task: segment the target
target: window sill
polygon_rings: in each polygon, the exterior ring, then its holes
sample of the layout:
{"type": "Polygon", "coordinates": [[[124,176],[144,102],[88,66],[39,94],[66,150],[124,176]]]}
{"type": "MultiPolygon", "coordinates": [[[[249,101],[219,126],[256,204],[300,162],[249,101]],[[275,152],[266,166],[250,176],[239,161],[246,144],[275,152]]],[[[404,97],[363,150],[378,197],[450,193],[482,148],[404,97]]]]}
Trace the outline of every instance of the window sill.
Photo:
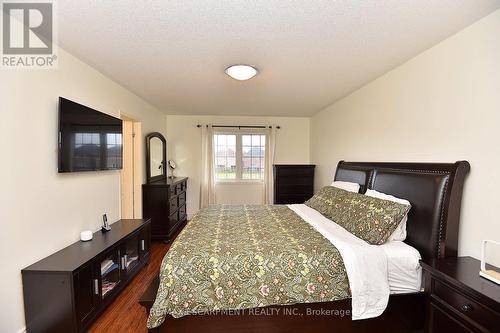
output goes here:
{"type": "Polygon", "coordinates": [[[215,182],[215,185],[251,185],[264,184],[264,181],[260,180],[241,180],[237,179],[239,180],[220,180],[215,182]]]}

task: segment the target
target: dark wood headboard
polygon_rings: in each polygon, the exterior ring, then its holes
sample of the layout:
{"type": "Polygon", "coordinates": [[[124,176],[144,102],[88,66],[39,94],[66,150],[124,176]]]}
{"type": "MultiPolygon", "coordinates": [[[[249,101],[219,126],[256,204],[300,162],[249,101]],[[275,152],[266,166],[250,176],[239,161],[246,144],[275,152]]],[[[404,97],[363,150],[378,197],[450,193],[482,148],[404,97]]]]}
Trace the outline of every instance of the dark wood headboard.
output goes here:
{"type": "Polygon", "coordinates": [[[408,216],[406,243],[416,248],[424,258],[439,258],[457,255],[459,223],[462,194],[465,177],[470,169],[470,164],[466,161],[459,161],[455,163],[413,163],[351,162],[339,161],[336,172],[335,180],[355,182],[361,185],[361,193],[365,192],[367,188],[409,200],[412,206],[408,216]]]}

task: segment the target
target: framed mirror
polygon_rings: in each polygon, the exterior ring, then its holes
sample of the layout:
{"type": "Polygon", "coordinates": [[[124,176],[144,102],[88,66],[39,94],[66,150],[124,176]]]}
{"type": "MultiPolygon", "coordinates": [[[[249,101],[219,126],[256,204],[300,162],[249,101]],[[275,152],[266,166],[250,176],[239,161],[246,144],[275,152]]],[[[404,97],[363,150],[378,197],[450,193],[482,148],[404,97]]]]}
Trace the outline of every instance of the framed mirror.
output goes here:
{"type": "Polygon", "coordinates": [[[167,145],[165,137],[160,133],[154,132],[146,135],[146,170],[147,182],[149,183],[163,179],[166,179],[167,175],[167,169],[166,165],[167,161],[167,145]]]}

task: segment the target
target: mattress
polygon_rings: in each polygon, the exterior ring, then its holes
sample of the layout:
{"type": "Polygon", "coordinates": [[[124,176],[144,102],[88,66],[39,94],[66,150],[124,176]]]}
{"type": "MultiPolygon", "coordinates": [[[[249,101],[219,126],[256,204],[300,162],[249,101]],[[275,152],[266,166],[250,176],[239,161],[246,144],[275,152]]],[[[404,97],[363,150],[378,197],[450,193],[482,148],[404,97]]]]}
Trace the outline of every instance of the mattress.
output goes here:
{"type": "Polygon", "coordinates": [[[422,278],[422,270],[419,261],[421,257],[417,249],[403,242],[399,241],[392,241],[379,246],[381,247],[386,254],[388,263],[388,276],[390,292],[392,294],[399,294],[404,293],[417,292],[421,290],[422,278]]]}

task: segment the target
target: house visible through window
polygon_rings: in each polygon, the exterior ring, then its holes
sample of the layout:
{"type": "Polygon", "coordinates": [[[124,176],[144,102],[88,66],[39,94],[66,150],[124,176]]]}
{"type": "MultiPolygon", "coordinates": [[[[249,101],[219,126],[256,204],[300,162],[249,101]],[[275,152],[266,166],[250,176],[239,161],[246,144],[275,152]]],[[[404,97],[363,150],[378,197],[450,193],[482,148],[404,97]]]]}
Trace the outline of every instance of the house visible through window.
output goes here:
{"type": "Polygon", "coordinates": [[[266,136],[262,134],[238,133],[218,133],[214,135],[214,155],[216,179],[220,181],[229,180],[254,180],[261,181],[264,179],[265,157],[265,144],[266,136]]]}
{"type": "Polygon", "coordinates": [[[224,179],[236,179],[236,135],[222,134],[214,134],[215,156],[215,167],[216,179],[220,180],[224,179]]]}

